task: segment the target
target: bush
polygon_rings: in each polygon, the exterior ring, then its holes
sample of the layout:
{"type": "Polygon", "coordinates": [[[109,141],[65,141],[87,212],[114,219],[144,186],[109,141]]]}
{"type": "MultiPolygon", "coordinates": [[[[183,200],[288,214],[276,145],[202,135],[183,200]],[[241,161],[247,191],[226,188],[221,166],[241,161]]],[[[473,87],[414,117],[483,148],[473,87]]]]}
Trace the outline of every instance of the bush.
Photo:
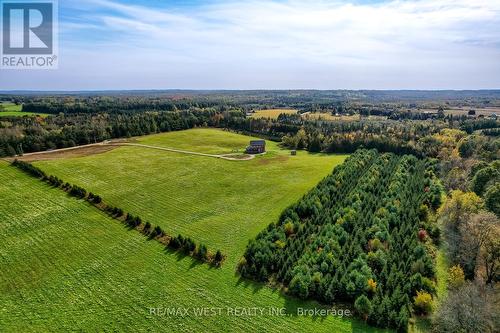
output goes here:
{"type": "Polygon", "coordinates": [[[224,259],[224,258],[220,250],[217,250],[217,251],[214,258],[214,264],[218,266],[220,266],[220,265],[224,259]]]}
{"type": "Polygon", "coordinates": [[[56,187],[60,187],[63,183],[63,181],[57,177],[55,176],[49,176],[47,179],[48,182],[52,185],[56,187]]]}
{"type": "Polygon", "coordinates": [[[418,314],[427,314],[431,312],[432,310],[432,295],[425,291],[417,291],[417,295],[414,298],[414,304],[415,312],[418,314]]]}
{"type": "Polygon", "coordinates": [[[44,179],[47,177],[44,171],[36,167],[29,163],[22,161],[16,160],[12,161],[12,165],[35,177],[44,179]]]}
{"type": "Polygon", "coordinates": [[[171,248],[175,250],[180,249],[183,245],[183,239],[181,235],[176,236],[178,237],[173,237],[170,241],[168,245],[171,248]]]}
{"type": "Polygon", "coordinates": [[[462,286],[465,282],[465,278],[464,273],[460,265],[454,265],[456,266],[452,266],[449,270],[448,283],[448,288],[452,289],[456,289],[462,286]]]}
{"type": "MultiPolygon", "coordinates": [[[[160,226],[156,226],[152,232],[151,235],[152,238],[158,237],[162,237],[164,234],[164,232],[160,226]]],[[[148,229],[152,226],[147,221],[146,226],[149,224],[150,226],[148,229]]]]}
{"type": "Polygon", "coordinates": [[[418,233],[418,237],[421,242],[425,241],[427,238],[427,234],[426,230],[422,229],[420,229],[418,233]]]}
{"type": "Polygon", "coordinates": [[[197,253],[197,257],[202,260],[206,260],[208,255],[208,251],[207,247],[203,244],[200,244],[197,253]]]}
{"type": "Polygon", "coordinates": [[[376,293],[375,292],[377,288],[377,282],[370,278],[367,282],[367,290],[372,293],[376,293]]]}
{"type": "MultiPolygon", "coordinates": [[[[124,216],[123,209],[116,207],[112,207],[111,210],[111,212],[114,216],[119,217],[124,216]]],[[[130,222],[130,220],[134,218],[133,215],[128,214],[127,217],[126,221],[129,222],[130,222]]]]}
{"type": "MultiPolygon", "coordinates": [[[[140,217],[136,217],[131,214],[127,214],[126,222],[129,226],[134,227],[135,227],[139,226],[142,222],[141,218],[140,217]]],[[[121,209],[117,209],[117,216],[121,216],[123,215],[123,211],[121,209]]]]}
{"type": "Polygon", "coordinates": [[[88,196],[88,201],[97,204],[101,203],[102,201],[101,197],[92,193],[91,191],[88,196]]]}
{"type": "Polygon", "coordinates": [[[73,185],[70,190],[69,193],[71,195],[78,198],[85,198],[87,194],[87,191],[83,188],[76,185],[73,185]]]}
{"type": "Polygon", "coordinates": [[[188,254],[195,251],[196,247],[196,243],[191,239],[190,238],[186,238],[184,244],[183,248],[186,253],[188,254]]]}
{"type": "Polygon", "coordinates": [[[366,321],[368,317],[371,313],[373,309],[372,305],[370,301],[365,295],[360,295],[356,300],[354,304],[354,306],[356,310],[363,318],[366,321]]]}

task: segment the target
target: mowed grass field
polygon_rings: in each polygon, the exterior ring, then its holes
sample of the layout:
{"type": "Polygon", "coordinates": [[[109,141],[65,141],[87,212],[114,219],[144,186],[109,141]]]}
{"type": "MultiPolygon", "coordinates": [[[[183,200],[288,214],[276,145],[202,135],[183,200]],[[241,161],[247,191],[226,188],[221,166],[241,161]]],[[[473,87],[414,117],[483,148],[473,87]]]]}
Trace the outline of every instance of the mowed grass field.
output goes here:
{"type": "MultiPolygon", "coordinates": [[[[195,156],[140,147],[121,147],[106,153],[78,158],[35,162],[34,164],[47,172],[102,196],[106,201],[163,228],[169,234],[181,234],[205,243],[210,249],[219,248],[228,255],[228,263],[232,270],[242,255],[248,241],[269,224],[276,221],[283,209],[297,200],[342,162],[346,156],[300,153],[294,158],[289,151],[280,149],[275,142],[268,142],[268,153],[249,161],[228,161],[207,157],[195,156]]],[[[252,138],[228,132],[211,129],[196,129],[187,131],[162,134],[135,139],[139,143],[163,147],[170,147],[199,152],[222,153],[230,151],[236,147],[246,147],[252,138]],[[227,145],[221,136],[227,139],[227,145]]]]}
{"type": "Polygon", "coordinates": [[[152,135],[141,137],[133,141],[142,144],[168,148],[173,148],[201,153],[218,155],[227,154],[238,152],[244,152],[249,143],[250,137],[235,134],[231,132],[220,130],[203,129],[203,130],[198,129],[158,135],[152,135]]]}
{"type": "Polygon", "coordinates": [[[252,114],[251,118],[266,118],[277,119],[280,114],[296,114],[298,110],[292,109],[268,109],[264,110],[257,110],[252,114]]]}
{"type": "MultiPolygon", "coordinates": [[[[295,315],[298,307],[313,308],[322,306],[314,302],[304,302],[283,296],[277,291],[260,284],[240,279],[235,273],[235,265],[244,251],[247,241],[276,219],[284,208],[298,199],[346,157],[314,155],[301,152],[293,158],[270,142],[270,154],[248,161],[226,161],[213,158],[186,155],[136,147],[123,147],[97,155],[34,163],[47,171],[102,195],[105,200],[161,225],[170,233],[180,232],[206,244],[211,248],[220,248],[229,258],[220,270],[198,263],[192,259],[167,252],[161,245],[127,229],[86,203],[73,198],[0,162],[0,261],[0,331],[12,332],[49,331],[103,331],[234,332],[380,332],[355,319],[332,317],[305,317],[295,315]],[[155,316],[150,314],[151,307],[221,307],[222,315],[212,316],[155,316]],[[272,307],[285,308],[289,316],[232,316],[227,314],[226,307],[272,307]]],[[[179,136],[185,137],[186,131],[148,137],[143,140],[164,140],[169,146],[179,136]]],[[[207,140],[221,134],[214,130],[191,130],[189,135],[207,140]]],[[[241,139],[229,132],[228,142],[241,139]]],[[[221,151],[232,148],[221,143],[221,151]]]]}
{"type": "Polygon", "coordinates": [[[49,115],[47,114],[39,114],[27,112],[22,112],[22,105],[17,105],[13,103],[0,103],[0,113],[0,117],[13,117],[32,116],[37,115],[42,117],[46,117],[49,115]]]}

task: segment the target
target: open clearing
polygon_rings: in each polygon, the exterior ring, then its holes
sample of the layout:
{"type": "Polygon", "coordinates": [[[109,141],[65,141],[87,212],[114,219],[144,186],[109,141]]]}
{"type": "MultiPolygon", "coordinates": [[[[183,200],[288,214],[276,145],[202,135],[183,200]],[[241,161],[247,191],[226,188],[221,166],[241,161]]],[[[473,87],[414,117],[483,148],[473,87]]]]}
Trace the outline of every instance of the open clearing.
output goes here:
{"type": "MultiPolygon", "coordinates": [[[[500,108],[498,107],[477,108],[473,107],[459,107],[461,108],[457,108],[445,109],[444,111],[446,115],[453,115],[458,116],[463,115],[467,115],[470,110],[475,110],[477,115],[490,116],[494,114],[499,115],[500,115],[500,108]]],[[[418,109],[417,111],[419,112],[430,113],[437,113],[439,109],[418,109]]]]}
{"type": "Polygon", "coordinates": [[[268,109],[264,110],[257,110],[252,114],[251,118],[266,118],[277,119],[280,114],[296,114],[298,110],[292,109],[268,109]]]}
{"type": "MultiPolygon", "coordinates": [[[[102,195],[107,202],[117,205],[163,227],[170,233],[180,232],[206,244],[211,248],[220,247],[229,257],[221,270],[196,263],[192,258],[166,252],[162,246],[126,228],[82,201],[77,200],[0,162],[0,219],[5,222],[0,228],[0,243],[8,245],[0,248],[0,288],[4,296],[0,301],[0,330],[5,331],[51,331],[86,330],[126,331],[166,330],[175,332],[212,331],[267,332],[380,332],[354,319],[302,317],[295,315],[297,307],[311,308],[321,306],[314,302],[304,302],[289,298],[263,285],[240,279],[235,274],[236,263],[243,253],[248,240],[277,219],[283,209],[298,199],[346,157],[301,153],[293,158],[273,143],[269,143],[270,153],[250,161],[238,162],[131,147],[122,147],[97,155],[34,163],[47,171],[102,195]],[[224,309],[221,316],[151,316],[148,310],[153,307],[220,307],[224,309]],[[229,316],[226,307],[283,307],[292,316],[229,316]]],[[[187,133],[205,142],[221,134],[215,130],[192,130],[158,135],[158,140],[172,140],[187,133]]],[[[231,149],[221,143],[220,151],[231,149]]],[[[248,142],[249,137],[242,137],[242,141],[248,142]]]]}
{"type": "Polygon", "coordinates": [[[313,113],[309,112],[303,114],[302,117],[307,120],[314,120],[335,121],[359,121],[360,119],[360,115],[341,115],[337,116],[333,115],[330,113],[323,113],[315,112],[313,113]]]}
{"type": "Polygon", "coordinates": [[[44,118],[48,116],[48,114],[39,114],[27,112],[22,112],[22,105],[17,105],[13,103],[0,103],[0,117],[15,117],[30,116],[34,116],[36,115],[44,118]]]}

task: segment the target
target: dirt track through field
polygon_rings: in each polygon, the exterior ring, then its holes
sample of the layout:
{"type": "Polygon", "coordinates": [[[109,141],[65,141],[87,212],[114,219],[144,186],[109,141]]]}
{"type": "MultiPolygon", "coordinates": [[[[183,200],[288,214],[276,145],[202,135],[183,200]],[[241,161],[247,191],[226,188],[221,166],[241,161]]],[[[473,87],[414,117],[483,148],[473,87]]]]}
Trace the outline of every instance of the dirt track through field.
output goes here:
{"type": "Polygon", "coordinates": [[[224,154],[220,155],[195,152],[171,148],[125,142],[108,142],[104,142],[79,146],[48,151],[37,152],[24,154],[24,155],[16,158],[26,161],[53,160],[51,159],[78,157],[92,155],[109,151],[115,147],[126,146],[138,147],[165,151],[184,154],[215,158],[233,161],[246,161],[254,159],[256,155],[238,154],[224,154]]]}
{"type": "Polygon", "coordinates": [[[103,143],[103,145],[120,146],[133,146],[145,148],[154,149],[184,154],[194,155],[208,157],[216,158],[234,161],[241,161],[254,159],[256,155],[226,154],[222,155],[210,154],[196,152],[181,150],[173,148],[168,148],[141,144],[131,143],[103,143]]]}

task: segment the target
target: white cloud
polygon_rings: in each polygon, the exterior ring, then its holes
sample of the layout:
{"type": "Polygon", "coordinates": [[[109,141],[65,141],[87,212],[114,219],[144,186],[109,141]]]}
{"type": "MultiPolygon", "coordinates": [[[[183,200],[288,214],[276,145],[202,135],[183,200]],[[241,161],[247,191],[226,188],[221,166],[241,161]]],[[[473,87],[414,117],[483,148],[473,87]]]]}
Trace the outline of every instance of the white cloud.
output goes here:
{"type": "Polygon", "coordinates": [[[96,10],[89,31],[98,27],[109,34],[108,41],[101,43],[85,40],[65,52],[68,56],[85,53],[92,62],[86,62],[76,57],[70,57],[59,75],[63,76],[71,71],[85,80],[92,68],[99,68],[101,74],[94,77],[95,88],[248,88],[461,88],[492,88],[500,85],[500,0],[479,0],[475,1],[453,0],[394,1],[372,4],[359,4],[325,1],[279,1],[222,2],[190,8],[163,9],[121,4],[114,0],[85,0],[88,10],[105,9],[106,13],[96,10]]]}

